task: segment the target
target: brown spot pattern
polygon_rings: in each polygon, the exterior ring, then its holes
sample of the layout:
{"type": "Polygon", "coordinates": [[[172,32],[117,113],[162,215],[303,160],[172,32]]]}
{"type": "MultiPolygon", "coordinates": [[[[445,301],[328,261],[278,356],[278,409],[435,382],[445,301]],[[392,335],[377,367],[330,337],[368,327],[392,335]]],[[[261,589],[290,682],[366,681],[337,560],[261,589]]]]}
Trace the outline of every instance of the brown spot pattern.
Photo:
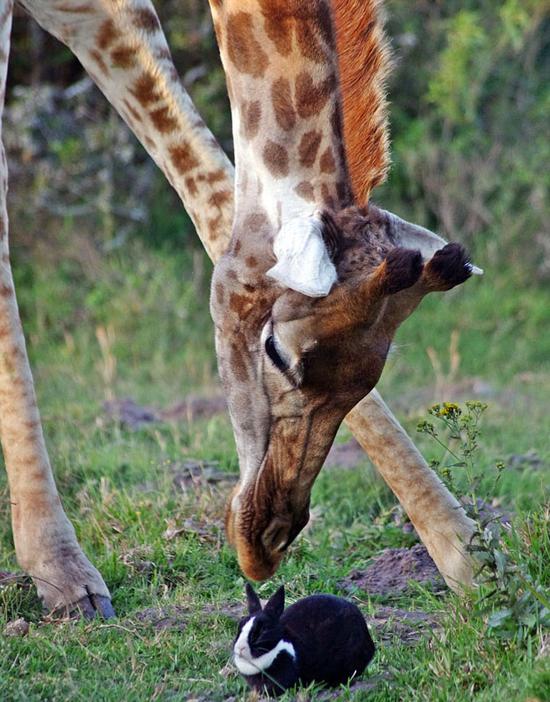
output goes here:
{"type": "Polygon", "coordinates": [[[210,197],[208,201],[211,206],[221,208],[226,202],[230,201],[232,197],[232,193],[228,191],[220,191],[213,193],[210,197]]]}
{"type": "Polygon", "coordinates": [[[135,81],[134,87],[131,91],[132,93],[140,103],[145,106],[160,99],[161,95],[157,90],[155,77],[151,73],[145,72],[135,81]]]}
{"type": "Polygon", "coordinates": [[[331,209],[335,209],[335,203],[334,198],[331,193],[329,187],[326,183],[322,183],[321,188],[321,195],[323,202],[327,207],[331,209]]]}
{"type": "Polygon", "coordinates": [[[183,175],[200,164],[191,146],[188,142],[184,141],[180,144],[169,148],[169,152],[172,163],[180,175],[183,175]]]}
{"type": "Polygon", "coordinates": [[[304,134],[300,142],[299,149],[299,156],[301,165],[308,168],[312,167],[316,159],[322,138],[322,133],[319,131],[313,130],[304,134]]]}
{"type": "Polygon", "coordinates": [[[213,184],[221,180],[225,180],[226,175],[224,170],[220,169],[219,170],[213,171],[207,174],[206,179],[209,184],[213,184]]]}
{"type": "Polygon", "coordinates": [[[245,317],[247,312],[249,311],[253,305],[251,298],[247,295],[241,295],[237,293],[231,293],[229,302],[230,308],[235,313],[241,318],[245,317]]]}
{"type": "Polygon", "coordinates": [[[262,212],[256,212],[248,215],[245,219],[243,223],[243,228],[252,232],[257,233],[269,223],[267,216],[262,212]]]}
{"type": "Polygon", "coordinates": [[[218,304],[222,305],[224,303],[225,295],[224,287],[221,282],[217,282],[215,286],[216,299],[217,299],[218,304]]]}
{"type": "Polygon", "coordinates": [[[96,44],[98,48],[104,50],[108,48],[119,35],[119,32],[116,28],[114,23],[111,19],[107,19],[101,26],[96,37],[96,44]]]}
{"type": "Polygon", "coordinates": [[[153,33],[160,29],[160,23],[155,13],[151,10],[147,8],[139,8],[133,12],[134,17],[133,22],[137,28],[142,29],[148,33],[153,33]]]}
{"type": "Polygon", "coordinates": [[[282,146],[268,139],[263,151],[263,159],[266,166],[274,177],[286,177],[289,173],[289,158],[287,150],[282,146]]]}
{"type": "Polygon", "coordinates": [[[258,133],[260,125],[262,111],[261,108],[261,103],[258,101],[244,101],[242,105],[241,114],[242,122],[243,136],[248,140],[252,140],[258,133]]]}
{"type": "Polygon", "coordinates": [[[262,47],[254,35],[252,15],[245,12],[238,12],[227,17],[226,28],[227,52],[230,59],[239,72],[251,75],[255,77],[262,77],[269,63],[268,58],[262,47]]]}
{"type": "Polygon", "coordinates": [[[285,131],[290,131],[296,126],[296,112],[293,105],[292,99],[290,82],[285,78],[279,78],[272,84],[271,94],[272,102],[276,120],[279,126],[285,131]]]}
{"type": "Polygon", "coordinates": [[[314,190],[312,184],[306,181],[303,181],[296,186],[295,191],[300,197],[307,201],[314,201],[314,190]]]}
{"type": "Polygon", "coordinates": [[[245,358],[240,348],[236,344],[232,344],[230,359],[231,367],[236,379],[240,382],[245,382],[248,380],[249,376],[245,358]]]}
{"type": "Polygon", "coordinates": [[[111,51],[111,60],[114,67],[127,69],[133,67],[136,62],[136,48],[131,46],[121,46],[111,51]]]}
{"type": "Polygon", "coordinates": [[[124,100],[124,103],[129,113],[137,122],[141,122],[142,118],[139,112],[126,100],[124,100]]]}
{"type": "Polygon", "coordinates": [[[253,256],[249,256],[245,258],[245,262],[246,266],[250,268],[254,268],[258,266],[258,260],[253,256]]]}
{"type": "Polygon", "coordinates": [[[307,22],[303,21],[297,23],[297,37],[298,45],[303,56],[317,63],[323,63],[326,59],[325,53],[318,38],[317,26],[312,22],[307,22]]]}
{"type": "Polygon", "coordinates": [[[321,172],[329,174],[334,172],[336,169],[336,164],[331,146],[327,148],[323,153],[321,157],[320,162],[321,172]]]}
{"type": "Polygon", "coordinates": [[[293,37],[296,36],[298,47],[303,56],[315,62],[324,62],[326,58],[322,43],[322,39],[327,45],[332,46],[332,32],[330,14],[328,3],[322,2],[306,2],[302,0],[259,0],[265,20],[265,31],[280,55],[287,56],[291,53],[293,46],[293,37]]]}
{"type": "Polygon", "coordinates": [[[106,74],[109,72],[108,68],[100,52],[95,49],[89,51],[90,56],[95,62],[103,73],[106,74]]]}
{"type": "Polygon", "coordinates": [[[177,119],[170,115],[169,110],[166,106],[150,111],[149,115],[153,124],[160,133],[169,133],[175,130],[178,125],[177,119]]]}
{"type": "MultiPolygon", "coordinates": [[[[279,17],[275,15],[268,15],[265,19],[265,30],[268,37],[274,44],[278,53],[284,56],[289,55],[292,49],[292,19],[283,17],[279,17]]],[[[265,9],[263,14],[266,14],[265,9]]]]}
{"type": "Polygon", "coordinates": [[[333,91],[335,86],[335,80],[334,75],[330,75],[319,83],[315,84],[310,74],[302,71],[296,78],[296,105],[299,116],[305,119],[309,118],[320,113],[327,102],[333,91]]]}
{"type": "Polygon", "coordinates": [[[184,182],[187,189],[192,196],[196,195],[198,191],[197,184],[196,186],[195,178],[191,177],[187,177],[184,182]]]}
{"type": "Polygon", "coordinates": [[[219,237],[220,231],[221,226],[222,228],[223,222],[223,218],[220,213],[217,217],[213,218],[207,220],[207,224],[209,231],[211,240],[215,240],[219,237]]]}

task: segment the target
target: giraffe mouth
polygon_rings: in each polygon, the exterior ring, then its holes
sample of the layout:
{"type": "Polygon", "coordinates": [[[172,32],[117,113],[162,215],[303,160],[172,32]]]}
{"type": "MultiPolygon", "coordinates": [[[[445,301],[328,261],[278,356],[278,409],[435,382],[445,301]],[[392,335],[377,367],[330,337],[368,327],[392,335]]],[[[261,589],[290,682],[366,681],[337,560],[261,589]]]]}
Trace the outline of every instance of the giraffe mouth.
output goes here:
{"type": "Polygon", "coordinates": [[[273,577],[289,547],[309,521],[309,493],[305,500],[305,507],[287,507],[277,510],[259,508],[250,501],[250,490],[241,490],[238,485],[227,504],[225,524],[228,541],[236,549],[239,565],[244,574],[252,580],[261,581],[273,577]]]}

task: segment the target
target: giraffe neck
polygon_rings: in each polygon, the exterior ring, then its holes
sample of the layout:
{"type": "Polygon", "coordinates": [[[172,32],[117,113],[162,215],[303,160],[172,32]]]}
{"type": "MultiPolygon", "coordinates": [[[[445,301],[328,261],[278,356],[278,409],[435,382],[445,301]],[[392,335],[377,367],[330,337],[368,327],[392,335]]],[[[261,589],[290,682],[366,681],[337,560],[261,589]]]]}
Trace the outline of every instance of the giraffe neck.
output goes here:
{"type": "Polygon", "coordinates": [[[329,5],[325,0],[210,0],[231,102],[236,162],[236,188],[235,193],[236,225],[253,210],[263,208],[273,228],[277,229],[292,218],[308,214],[320,207],[339,208],[350,204],[351,198],[341,127],[337,67],[329,5]]]}

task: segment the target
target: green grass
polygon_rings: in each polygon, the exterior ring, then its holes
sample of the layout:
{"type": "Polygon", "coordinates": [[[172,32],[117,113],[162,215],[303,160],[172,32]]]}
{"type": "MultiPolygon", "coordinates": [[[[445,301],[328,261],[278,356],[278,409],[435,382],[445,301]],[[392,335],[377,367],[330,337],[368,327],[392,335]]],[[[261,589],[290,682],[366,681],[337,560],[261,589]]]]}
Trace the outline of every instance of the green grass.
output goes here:
{"type": "MultiPolygon", "coordinates": [[[[226,472],[238,471],[230,426],[223,416],[200,422],[152,425],[131,433],[105,418],[101,402],[111,397],[130,396],[139,402],[166,407],[189,392],[211,392],[216,383],[211,327],[206,306],[208,266],[190,266],[190,258],[162,248],[153,251],[137,241],[103,260],[92,277],[83,275],[84,263],[20,270],[21,300],[48,443],[64,504],[84,547],[109,583],[119,618],[113,622],[44,623],[33,590],[12,585],[0,592],[0,627],[20,615],[32,622],[27,638],[0,637],[0,700],[121,700],[246,699],[248,692],[239,676],[219,673],[228,662],[236,624],[225,611],[228,605],[242,602],[244,581],[222,529],[226,488],[210,487],[175,489],[172,476],[183,459],[216,460],[226,472]],[[148,608],[177,606],[186,629],[158,629],[140,620],[139,613],[148,608]],[[163,535],[168,525],[179,525],[191,517],[199,527],[168,541],[163,535]]],[[[440,458],[441,451],[414,427],[432,402],[473,397],[471,377],[482,381],[488,408],[476,464],[486,475],[478,492],[515,512],[513,554],[542,585],[549,586],[550,553],[547,510],[550,423],[547,402],[550,385],[550,293],[521,282],[511,289],[504,271],[469,283],[461,290],[427,300],[401,330],[380,388],[428,458],[440,458]],[[493,465],[534,449],[545,465],[539,469],[517,460],[495,487],[493,465]]],[[[379,701],[406,700],[476,701],[550,699],[550,658],[537,658],[541,645],[540,631],[521,644],[493,637],[471,603],[447,592],[439,596],[421,588],[392,600],[361,595],[361,603],[368,614],[382,603],[436,614],[441,626],[411,647],[396,639],[382,643],[366,676],[380,681],[372,691],[351,693],[342,688],[340,699],[379,701]]],[[[317,518],[294,546],[274,580],[259,587],[263,597],[284,581],[290,600],[316,592],[338,592],[338,583],[354,569],[363,567],[385,547],[410,546],[413,538],[391,522],[395,500],[366,461],[358,469],[322,471],[311,499],[317,518]]],[[[0,482],[0,570],[16,570],[9,528],[9,502],[6,481],[0,482]]],[[[337,440],[350,437],[344,427],[337,440]]]]}

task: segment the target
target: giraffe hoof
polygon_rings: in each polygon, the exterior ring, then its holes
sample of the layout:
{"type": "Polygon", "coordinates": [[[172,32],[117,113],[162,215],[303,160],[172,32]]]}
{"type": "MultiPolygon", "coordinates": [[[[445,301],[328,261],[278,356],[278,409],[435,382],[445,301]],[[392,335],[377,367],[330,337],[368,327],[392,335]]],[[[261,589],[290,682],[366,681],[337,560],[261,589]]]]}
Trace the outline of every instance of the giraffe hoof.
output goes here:
{"type": "Polygon", "coordinates": [[[105,619],[108,619],[116,616],[115,612],[110,599],[106,596],[90,594],[82,598],[71,607],[71,616],[81,616],[85,619],[89,620],[98,616],[105,619]]]}
{"type": "Polygon", "coordinates": [[[54,619],[78,619],[82,618],[89,620],[99,617],[105,619],[114,618],[116,614],[111,602],[110,598],[102,595],[89,594],[72,604],[64,607],[60,607],[54,610],[50,613],[50,617],[54,619]]]}

